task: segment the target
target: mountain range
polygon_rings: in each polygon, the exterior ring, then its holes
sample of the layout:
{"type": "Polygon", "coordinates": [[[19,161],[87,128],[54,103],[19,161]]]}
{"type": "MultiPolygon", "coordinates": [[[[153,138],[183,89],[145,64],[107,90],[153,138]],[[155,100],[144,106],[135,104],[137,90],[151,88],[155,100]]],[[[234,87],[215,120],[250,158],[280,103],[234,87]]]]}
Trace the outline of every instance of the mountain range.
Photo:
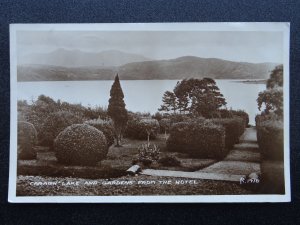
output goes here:
{"type": "Polygon", "coordinates": [[[19,64],[29,64],[52,65],[66,67],[79,67],[98,66],[105,67],[120,66],[128,63],[135,62],[145,61],[150,59],[145,57],[141,55],[122,52],[123,51],[112,50],[97,52],[87,52],[79,50],[71,50],[60,48],[56,50],[48,53],[33,53],[20,58],[19,64]]]}
{"type": "Polygon", "coordinates": [[[277,63],[257,63],[237,62],[213,58],[203,58],[192,56],[185,56],[173,59],[165,60],[151,60],[143,56],[116,51],[109,51],[97,53],[88,53],[75,50],[75,51],[66,50],[62,49],[58,49],[57,51],[43,55],[37,54],[33,56],[29,56],[26,64],[19,65],[17,70],[18,76],[18,81],[36,81],[91,80],[112,80],[118,72],[120,79],[127,80],[134,80],[171,79],[198,78],[209,77],[215,79],[266,79],[270,76],[270,71],[274,69],[277,63]]]}

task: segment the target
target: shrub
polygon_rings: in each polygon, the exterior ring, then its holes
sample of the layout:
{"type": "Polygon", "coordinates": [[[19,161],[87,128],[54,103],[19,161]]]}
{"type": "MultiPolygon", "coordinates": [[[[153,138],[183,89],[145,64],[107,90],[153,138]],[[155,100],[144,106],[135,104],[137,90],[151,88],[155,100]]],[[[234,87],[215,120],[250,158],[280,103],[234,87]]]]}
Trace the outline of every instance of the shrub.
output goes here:
{"type": "Polygon", "coordinates": [[[138,161],[142,163],[146,166],[150,165],[153,162],[158,160],[159,158],[160,151],[159,147],[154,144],[152,145],[146,144],[142,144],[138,149],[139,153],[138,157],[138,161]]]}
{"type": "Polygon", "coordinates": [[[156,112],[153,116],[152,114],[152,118],[155,119],[159,121],[164,118],[163,114],[159,113],[161,112],[156,112]]]}
{"type": "Polygon", "coordinates": [[[169,116],[169,120],[170,119],[172,124],[175,123],[187,121],[191,120],[191,117],[187,116],[189,115],[181,114],[173,114],[169,116]]]}
{"type": "Polygon", "coordinates": [[[233,115],[239,117],[243,119],[245,126],[246,127],[250,126],[249,125],[249,117],[248,113],[244,112],[246,111],[240,110],[232,110],[233,115]]]}
{"type": "Polygon", "coordinates": [[[233,117],[233,113],[232,110],[224,109],[219,109],[218,112],[220,118],[232,118],[233,117]]]}
{"type": "Polygon", "coordinates": [[[66,165],[84,165],[93,166],[99,161],[105,158],[108,152],[106,139],[103,133],[97,129],[93,127],[86,124],[73,124],[61,132],[56,138],[54,142],[54,148],[56,156],[59,162],[66,165]]]}
{"type": "Polygon", "coordinates": [[[222,118],[227,118],[240,117],[244,120],[245,126],[246,128],[249,124],[249,116],[245,111],[241,110],[234,110],[220,109],[219,111],[218,109],[219,117],[222,118]]]}
{"type": "Polygon", "coordinates": [[[257,123],[257,139],[260,151],[263,159],[278,160],[283,160],[284,152],[283,121],[281,120],[264,120],[266,121],[261,121],[257,123]]]}
{"type": "Polygon", "coordinates": [[[233,144],[238,143],[239,139],[239,137],[243,134],[244,130],[244,122],[242,118],[236,117],[234,118],[227,118],[215,119],[211,119],[212,122],[219,125],[223,126],[225,129],[225,142],[226,148],[230,149],[235,145],[233,144]]]}
{"type": "Polygon", "coordinates": [[[157,120],[156,119],[146,118],[138,119],[140,118],[136,118],[134,119],[129,121],[127,125],[127,127],[125,131],[125,136],[131,138],[136,139],[147,140],[147,139],[149,135],[149,139],[155,139],[158,133],[159,129],[159,124],[157,120]]]}
{"type": "Polygon", "coordinates": [[[159,163],[164,166],[172,166],[177,167],[175,166],[180,166],[181,163],[176,157],[172,156],[165,156],[167,157],[163,157],[158,160],[158,164],[159,163]]]}
{"type": "Polygon", "coordinates": [[[170,135],[167,141],[167,150],[185,153],[198,157],[213,158],[221,158],[225,156],[228,152],[225,148],[225,129],[221,126],[210,122],[205,120],[193,120],[186,122],[182,122],[173,124],[170,131],[170,135]]]}
{"type": "Polygon", "coordinates": [[[273,89],[268,89],[264,91],[259,93],[257,100],[258,106],[258,108],[261,112],[263,108],[264,108],[263,112],[267,114],[273,112],[279,116],[283,117],[283,88],[278,87],[273,89]]]}
{"type": "Polygon", "coordinates": [[[39,143],[44,146],[48,146],[52,148],[54,140],[58,134],[62,131],[67,127],[73,124],[77,124],[82,122],[82,119],[74,114],[70,112],[66,111],[59,111],[57,112],[51,113],[46,119],[42,125],[42,129],[38,135],[39,143]]]}
{"type": "Polygon", "coordinates": [[[114,138],[115,134],[114,133],[114,129],[112,125],[111,121],[106,121],[99,119],[95,120],[89,120],[84,122],[84,123],[94,127],[101,131],[102,131],[106,138],[108,147],[110,147],[114,142],[114,138]]]}
{"type": "Polygon", "coordinates": [[[279,120],[278,121],[282,120],[282,117],[277,115],[278,114],[272,113],[267,113],[269,114],[263,113],[259,114],[261,115],[256,115],[255,119],[256,125],[257,126],[258,126],[263,122],[272,120],[270,121],[275,121],[279,120]]]}
{"type": "Polygon", "coordinates": [[[18,159],[24,160],[31,159],[36,159],[36,152],[34,148],[35,144],[36,146],[37,138],[37,133],[35,127],[31,123],[23,121],[19,121],[18,124],[18,159]]]}

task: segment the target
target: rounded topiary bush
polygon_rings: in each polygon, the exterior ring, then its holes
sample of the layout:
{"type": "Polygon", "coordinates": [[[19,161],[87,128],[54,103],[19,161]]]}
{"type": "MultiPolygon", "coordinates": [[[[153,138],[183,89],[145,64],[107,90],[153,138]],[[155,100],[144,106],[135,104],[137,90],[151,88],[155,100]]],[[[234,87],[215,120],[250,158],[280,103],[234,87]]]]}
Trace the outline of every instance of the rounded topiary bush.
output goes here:
{"type": "Polygon", "coordinates": [[[73,124],[78,124],[82,122],[82,118],[78,116],[71,112],[65,111],[60,111],[52,113],[51,113],[45,120],[42,126],[42,128],[39,134],[38,135],[39,143],[44,146],[48,146],[52,148],[54,140],[58,134],[62,131],[67,127],[73,124]]]}
{"type": "Polygon", "coordinates": [[[28,122],[23,121],[19,121],[18,124],[18,159],[26,160],[27,159],[36,159],[36,152],[34,148],[35,144],[36,146],[37,138],[37,133],[35,128],[34,125],[28,122]]]}
{"type": "Polygon", "coordinates": [[[112,144],[113,146],[115,134],[114,133],[114,128],[111,122],[112,121],[106,121],[99,119],[95,119],[97,120],[91,120],[85,121],[85,124],[87,124],[96,128],[101,131],[102,131],[106,138],[108,147],[110,147],[112,144]]]}
{"type": "Polygon", "coordinates": [[[108,152],[107,144],[105,136],[102,132],[95,128],[89,125],[85,124],[75,124],[68,127],[59,134],[56,138],[54,142],[54,148],[56,156],[59,162],[66,165],[83,165],[92,166],[105,158],[108,152]]]}

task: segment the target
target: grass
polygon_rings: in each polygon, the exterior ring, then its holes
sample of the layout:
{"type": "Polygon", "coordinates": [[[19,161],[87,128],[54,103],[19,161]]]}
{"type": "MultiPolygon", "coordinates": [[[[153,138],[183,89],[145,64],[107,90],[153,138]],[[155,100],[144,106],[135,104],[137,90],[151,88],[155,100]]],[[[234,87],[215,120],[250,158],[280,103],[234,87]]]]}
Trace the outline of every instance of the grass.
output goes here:
{"type": "MultiPolygon", "coordinates": [[[[124,138],[122,142],[122,147],[111,146],[106,159],[98,163],[98,165],[94,167],[74,166],[65,166],[58,163],[56,158],[55,153],[44,147],[36,147],[37,151],[37,160],[19,160],[18,165],[18,175],[32,175],[39,176],[62,177],[67,176],[85,178],[106,178],[110,175],[116,177],[124,175],[126,170],[133,165],[133,160],[138,158],[138,147],[147,141],[128,139],[124,138]]],[[[175,157],[180,161],[180,165],[176,166],[164,166],[154,161],[150,166],[146,167],[144,165],[140,164],[142,168],[146,168],[181,171],[188,171],[190,172],[199,170],[208,166],[216,162],[216,160],[210,159],[195,159],[186,154],[166,151],[166,141],[163,133],[154,140],[151,140],[151,144],[155,144],[161,149],[160,158],[170,156],[175,157]]]]}
{"type": "MultiPolygon", "coordinates": [[[[208,166],[216,162],[216,160],[212,159],[198,159],[192,158],[186,154],[174,152],[170,152],[166,151],[166,142],[164,134],[160,134],[155,140],[151,140],[150,143],[156,145],[160,148],[161,152],[160,154],[160,158],[170,156],[176,157],[181,163],[180,166],[173,167],[171,166],[164,166],[159,164],[155,162],[150,165],[150,168],[155,169],[177,170],[180,171],[196,171],[208,166]]],[[[147,142],[142,140],[124,139],[121,147],[116,147],[114,146],[110,147],[109,152],[106,159],[101,162],[101,165],[112,166],[119,169],[128,169],[132,164],[133,159],[138,158],[138,147],[147,142]]]]}
{"type": "MultiPolygon", "coordinates": [[[[254,194],[253,190],[246,189],[237,183],[221,181],[205,180],[196,180],[196,184],[190,184],[176,185],[175,182],[179,180],[187,181],[192,180],[187,178],[165,177],[155,177],[142,175],[134,176],[129,176],[124,173],[132,164],[132,160],[138,156],[138,147],[147,141],[124,139],[122,143],[122,147],[111,146],[108,153],[107,158],[94,167],[65,166],[58,164],[54,153],[42,147],[38,153],[37,160],[19,160],[18,165],[17,190],[17,196],[57,196],[62,195],[85,196],[105,196],[138,195],[197,195],[254,194]],[[102,184],[109,181],[130,181],[133,185],[104,185],[102,184]],[[32,185],[32,182],[48,182],[57,180],[59,184],[54,186],[45,185],[37,186],[32,185]],[[68,182],[78,182],[82,184],[77,186],[72,185],[68,186],[60,184],[68,182]],[[142,185],[138,183],[140,181],[154,181],[153,185],[142,185]],[[162,185],[159,181],[166,180],[171,181],[171,185],[162,185]],[[84,185],[85,182],[97,183],[97,185],[84,185]]],[[[152,140],[151,144],[157,144],[161,150],[160,157],[165,157],[170,156],[175,157],[180,161],[180,165],[175,167],[161,165],[155,162],[149,168],[159,169],[185,171],[196,171],[214,164],[216,161],[212,159],[200,159],[192,158],[186,154],[166,151],[166,143],[164,135],[160,135],[156,140],[152,140]]]]}

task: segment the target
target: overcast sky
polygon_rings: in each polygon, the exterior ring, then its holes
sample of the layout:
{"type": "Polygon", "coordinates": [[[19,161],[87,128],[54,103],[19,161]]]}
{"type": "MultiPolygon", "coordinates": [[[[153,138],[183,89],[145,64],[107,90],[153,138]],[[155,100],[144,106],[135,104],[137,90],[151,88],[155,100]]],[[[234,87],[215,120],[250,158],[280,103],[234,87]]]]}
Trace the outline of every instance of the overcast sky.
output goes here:
{"type": "Polygon", "coordinates": [[[33,53],[44,53],[53,51],[59,48],[74,49],[90,52],[98,52],[108,50],[117,50],[132,53],[139,54],[152,59],[169,59],[188,55],[209,58],[218,58],[235,61],[241,61],[258,63],[267,62],[283,63],[283,36],[281,32],[263,32],[245,31],[241,32],[231,31],[220,32],[210,31],[195,31],[191,32],[183,31],[166,31],[168,32],[157,31],[96,31],[18,31],[17,36],[17,43],[18,57],[26,57],[26,55],[33,53]]]}

